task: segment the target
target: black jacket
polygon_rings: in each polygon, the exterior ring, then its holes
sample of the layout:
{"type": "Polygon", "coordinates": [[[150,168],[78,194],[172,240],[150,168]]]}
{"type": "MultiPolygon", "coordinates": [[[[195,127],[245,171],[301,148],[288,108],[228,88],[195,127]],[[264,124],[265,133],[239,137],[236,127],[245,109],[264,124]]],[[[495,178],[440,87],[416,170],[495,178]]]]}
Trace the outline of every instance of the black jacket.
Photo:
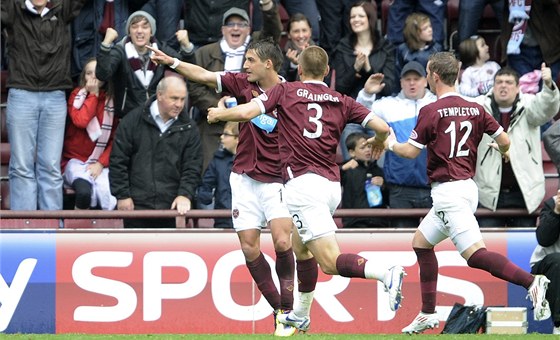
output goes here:
{"type": "Polygon", "coordinates": [[[345,94],[354,98],[357,98],[358,93],[363,87],[369,76],[375,73],[383,73],[385,86],[378,96],[389,96],[395,91],[397,82],[396,73],[395,49],[393,45],[382,37],[378,36],[376,45],[369,55],[369,62],[371,66],[370,72],[361,71],[357,76],[353,66],[356,59],[354,52],[354,46],[351,44],[350,35],[346,35],[338,44],[333,54],[332,68],[336,70],[336,90],[341,93],[345,94]]]}
{"type": "Polygon", "coordinates": [[[86,0],[53,0],[49,3],[50,11],[42,17],[27,10],[24,0],[6,0],[1,2],[1,20],[2,28],[6,28],[7,34],[8,73],[7,88],[17,88],[32,91],[43,91],[66,90],[73,88],[70,73],[71,41],[70,33],[68,26],[74,17],[76,17],[86,0]]]}
{"type": "MultiPolygon", "coordinates": [[[[379,176],[384,177],[383,170],[378,166],[376,161],[372,161],[367,165],[362,161],[358,161],[359,165],[358,167],[344,171],[341,168],[341,182],[343,189],[341,205],[345,209],[370,209],[365,192],[365,182],[367,178],[367,174],[371,174],[374,177],[379,176]]],[[[389,220],[384,218],[349,217],[342,219],[344,228],[375,227],[389,227],[389,220]]],[[[386,199],[388,196],[386,192],[383,192],[383,202],[381,206],[375,208],[386,208],[387,204],[386,199]]]]}
{"type": "Polygon", "coordinates": [[[195,196],[196,190],[201,180],[202,158],[200,138],[197,126],[188,116],[185,109],[178,118],[165,133],[161,133],[150,112],[149,107],[156,97],[152,97],[146,104],[130,112],[119,124],[115,137],[109,165],[109,174],[111,193],[118,199],[132,198],[136,209],[170,209],[172,203],[178,195],[186,196],[192,201],[195,196]]]}
{"type": "MultiPolygon", "coordinates": [[[[146,100],[156,93],[156,86],[165,75],[165,71],[171,69],[163,65],[158,65],[155,70],[153,77],[149,85],[145,87],[134,73],[132,69],[124,48],[125,43],[128,41],[128,37],[126,37],[111,48],[106,47],[102,45],[97,55],[96,77],[100,80],[104,81],[113,80],[114,90],[114,101],[115,115],[121,118],[133,110],[145,104],[146,100]]],[[[187,53],[183,50],[179,53],[173,49],[164,44],[157,42],[158,48],[169,56],[177,58],[183,61],[194,63],[194,52],[187,53]]]]}

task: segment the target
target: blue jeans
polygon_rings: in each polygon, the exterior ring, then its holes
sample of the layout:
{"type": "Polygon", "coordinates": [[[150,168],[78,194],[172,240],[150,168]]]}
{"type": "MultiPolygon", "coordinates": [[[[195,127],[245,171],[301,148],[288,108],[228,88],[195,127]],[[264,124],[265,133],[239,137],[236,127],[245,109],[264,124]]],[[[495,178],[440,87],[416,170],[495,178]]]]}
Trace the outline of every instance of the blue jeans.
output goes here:
{"type": "MultiPolygon", "coordinates": [[[[407,209],[432,208],[431,188],[425,188],[406,186],[402,186],[388,183],[389,191],[389,202],[390,208],[399,209],[407,209]]],[[[420,222],[419,218],[394,218],[392,222],[391,226],[395,228],[416,228],[420,222]]]]}
{"type": "Polygon", "coordinates": [[[150,0],[142,6],[142,9],[152,15],[156,21],[156,36],[158,41],[164,42],[175,50],[179,50],[179,44],[176,38],[175,34],[178,29],[179,20],[182,16],[183,0],[150,0]]]}
{"type": "MultiPolygon", "coordinates": [[[[354,0],[331,0],[327,1],[322,1],[318,8],[321,20],[320,23],[320,35],[319,45],[326,50],[330,57],[341,38],[347,35],[351,30],[349,24],[349,14],[351,6],[357,2],[354,0]]],[[[380,14],[380,9],[377,10],[380,14]]]]}
{"type": "Polygon", "coordinates": [[[396,0],[390,5],[387,24],[387,39],[394,44],[397,45],[404,42],[403,33],[404,24],[407,16],[414,12],[421,12],[425,14],[430,18],[433,30],[433,40],[444,46],[445,35],[444,34],[445,30],[444,29],[447,7],[447,0],[396,0]]]}
{"type": "Polygon", "coordinates": [[[498,23],[501,23],[503,18],[504,1],[486,0],[470,0],[466,1],[464,0],[459,2],[458,36],[458,41],[459,43],[474,35],[476,35],[478,30],[480,20],[484,11],[485,5],[490,4],[495,14],[498,23]]]}
{"type": "Polygon", "coordinates": [[[11,88],[8,93],[7,108],[7,126],[11,152],[9,167],[10,193],[10,204],[12,210],[61,210],[63,205],[62,188],[63,182],[60,165],[64,138],[64,133],[67,110],[65,91],[34,92],[15,88],[11,88]]]}

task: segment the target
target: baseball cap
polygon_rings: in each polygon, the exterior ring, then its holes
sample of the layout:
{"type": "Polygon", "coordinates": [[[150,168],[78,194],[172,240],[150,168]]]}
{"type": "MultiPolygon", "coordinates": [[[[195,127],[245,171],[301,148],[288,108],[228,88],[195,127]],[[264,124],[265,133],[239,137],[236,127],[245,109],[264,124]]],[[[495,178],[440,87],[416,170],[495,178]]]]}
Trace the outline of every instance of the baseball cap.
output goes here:
{"type": "Polygon", "coordinates": [[[407,73],[412,71],[417,73],[418,74],[422,77],[426,77],[426,73],[425,68],[419,63],[415,61],[411,61],[406,64],[405,65],[402,70],[400,76],[401,78],[407,73]]]}
{"type": "Polygon", "coordinates": [[[229,17],[234,15],[238,16],[242,18],[246,21],[249,22],[249,17],[246,11],[242,9],[236,7],[232,7],[232,8],[225,12],[223,16],[222,25],[225,25],[226,22],[229,17]]]}

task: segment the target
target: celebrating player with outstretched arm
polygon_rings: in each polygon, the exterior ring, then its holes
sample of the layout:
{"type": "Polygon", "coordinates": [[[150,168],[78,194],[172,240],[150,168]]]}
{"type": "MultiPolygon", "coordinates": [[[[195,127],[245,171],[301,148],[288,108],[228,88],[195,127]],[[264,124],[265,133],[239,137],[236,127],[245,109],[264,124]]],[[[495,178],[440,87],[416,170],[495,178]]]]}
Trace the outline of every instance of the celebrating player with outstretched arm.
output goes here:
{"type": "MultiPolygon", "coordinates": [[[[300,261],[314,257],[325,274],[374,279],[383,282],[390,296],[390,309],[396,310],[400,307],[402,278],[406,274],[401,266],[385,268],[356,254],[341,254],[335,235],[336,225],[332,216],[341,199],[340,173],[335,160],[337,147],[341,133],[347,122],[359,123],[375,130],[376,136],[370,141],[374,144],[378,157],[390,129],[387,124],[353,99],[330,89],[322,80],[328,71],[328,56],[321,47],[312,46],[305,49],[299,57],[298,72],[302,81],[278,84],[250,102],[230,109],[210,108],[208,112],[208,121],[212,123],[222,120],[246,121],[264,112],[277,112],[279,129],[278,145],[280,152],[282,174],[285,184],[284,197],[297,228],[293,243],[296,258],[300,261]]],[[[280,321],[305,331],[309,328],[310,320],[309,315],[315,282],[302,282],[299,287],[299,303],[294,311],[277,317],[280,321]]]]}

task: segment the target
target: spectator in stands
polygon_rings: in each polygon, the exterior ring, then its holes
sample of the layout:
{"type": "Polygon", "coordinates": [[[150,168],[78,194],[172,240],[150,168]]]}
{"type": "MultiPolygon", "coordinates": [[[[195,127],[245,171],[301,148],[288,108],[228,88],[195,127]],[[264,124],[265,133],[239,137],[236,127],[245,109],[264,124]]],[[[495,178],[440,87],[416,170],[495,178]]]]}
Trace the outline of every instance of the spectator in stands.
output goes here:
{"type": "Polygon", "coordinates": [[[332,66],[336,71],[336,90],[351,97],[356,98],[358,93],[363,87],[369,76],[375,73],[383,73],[385,77],[385,86],[379,96],[391,95],[395,88],[396,81],[395,72],[395,51],[393,46],[381,36],[377,28],[377,12],[375,3],[361,1],[356,3],[351,7],[349,20],[352,32],[341,40],[337,46],[333,56],[332,66]]]}
{"type": "MultiPolygon", "coordinates": [[[[291,16],[297,13],[301,13],[307,17],[309,21],[312,31],[312,40],[316,42],[320,40],[320,13],[318,8],[318,4],[316,0],[309,0],[305,1],[297,0],[275,0],[282,4],[290,16],[291,16]]],[[[260,0],[261,4],[265,2],[264,0],[260,0]]],[[[321,5],[325,2],[321,1],[321,5]]]]}
{"type": "Polygon", "coordinates": [[[401,0],[392,2],[389,8],[387,23],[387,39],[396,46],[404,42],[403,30],[406,19],[412,12],[420,12],[429,16],[432,24],[434,41],[443,46],[445,38],[445,31],[444,27],[447,9],[447,0],[401,0]]]}
{"type": "Polygon", "coordinates": [[[78,79],[83,69],[86,62],[91,58],[96,56],[99,50],[107,28],[112,27],[117,31],[120,38],[123,38],[126,34],[126,22],[129,15],[129,10],[128,1],[124,0],[93,0],[87,2],[81,10],[79,14],[72,22],[72,39],[73,43],[72,48],[72,77],[78,79]]]}
{"type": "MultiPolygon", "coordinates": [[[[115,137],[109,165],[109,173],[111,192],[117,199],[117,209],[125,210],[176,209],[179,214],[184,214],[191,209],[191,203],[195,196],[196,190],[200,183],[202,168],[202,160],[200,138],[196,124],[190,119],[184,106],[187,95],[186,84],[182,78],[175,76],[162,78],[158,84],[155,96],[126,115],[119,124],[115,137]]],[[[175,219],[124,219],[124,228],[175,228],[175,219]]]]}
{"type": "Polygon", "coordinates": [[[111,195],[109,183],[108,168],[113,139],[117,124],[114,113],[111,84],[100,81],[95,76],[96,61],[93,57],[86,63],[80,77],[79,86],[72,91],[68,103],[68,111],[70,118],[67,123],[62,158],[63,177],[65,185],[73,188],[75,192],[75,209],[87,209],[98,206],[105,210],[113,210],[116,205],[116,198],[111,195]]]}
{"type": "MultiPolygon", "coordinates": [[[[387,122],[392,129],[398,142],[404,143],[408,140],[414,127],[417,122],[420,109],[436,100],[436,96],[426,88],[427,82],[425,68],[416,61],[411,61],[405,65],[400,75],[401,91],[397,96],[385,97],[375,101],[376,95],[382,86],[382,75],[372,75],[358,95],[357,101],[367,107],[371,107],[372,112],[387,122]]],[[[391,208],[399,209],[422,208],[432,208],[432,203],[426,170],[427,168],[427,150],[422,150],[419,156],[414,159],[407,159],[399,157],[392,153],[385,153],[383,169],[389,194],[388,200],[391,208]]],[[[415,228],[418,224],[418,218],[397,218],[392,220],[391,226],[397,228],[415,228]]]]}
{"type": "Polygon", "coordinates": [[[464,41],[470,37],[477,34],[479,26],[480,20],[483,16],[486,5],[491,5],[495,15],[497,22],[501,24],[503,21],[503,14],[505,2],[504,0],[459,0],[459,7],[458,30],[458,41],[460,42],[464,41]]]}
{"type": "Polygon", "coordinates": [[[114,45],[114,41],[118,38],[118,32],[112,28],[108,27],[97,58],[96,76],[99,80],[104,81],[112,80],[115,88],[114,94],[115,108],[115,113],[117,117],[121,118],[131,111],[144,104],[147,97],[155,94],[157,84],[165,76],[166,66],[158,65],[150,60],[150,52],[145,46],[155,46],[169,54],[182,60],[194,60],[194,48],[188,37],[188,32],[180,29],[176,34],[181,46],[180,53],[178,53],[164,43],[160,43],[153,35],[156,31],[156,24],[154,18],[149,13],[138,11],[131,14],[128,19],[126,25],[127,36],[114,45]]]}
{"type": "MultiPolygon", "coordinates": [[[[232,206],[232,196],[230,183],[229,181],[233,163],[237,150],[237,146],[239,142],[239,127],[237,122],[226,122],[221,138],[221,148],[216,151],[213,158],[204,173],[201,186],[198,189],[198,198],[201,203],[207,205],[214,203],[214,209],[226,209],[231,210],[232,206]]],[[[215,219],[214,228],[233,228],[233,223],[231,218],[225,218],[215,219]]]]}
{"type": "MultiPolygon", "coordinates": [[[[369,76],[376,73],[383,73],[385,82],[378,96],[390,96],[396,87],[395,68],[395,48],[381,36],[377,28],[377,14],[375,2],[359,1],[351,7],[349,20],[352,32],[340,41],[333,54],[332,67],[336,72],[336,91],[356,98],[369,76]]],[[[344,142],[350,133],[362,131],[372,135],[373,131],[365,129],[358,124],[348,123],[345,128],[340,139],[340,149],[344,162],[350,159],[344,142]]]]}
{"type": "Polygon", "coordinates": [[[71,46],[71,38],[68,26],[78,14],[86,0],[60,0],[56,1],[38,0],[1,1],[1,23],[6,30],[9,65],[8,72],[9,76],[6,85],[9,89],[7,103],[7,127],[11,150],[9,170],[10,192],[10,205],[12,210],[59,210],[63,208],[61,161],[66,116],[67,112],[65,91],[72,88],[70,68],[71,46]]]}
{"type": "Polygon", "coordinates": [[[176,31],[179,30],[179,24],[183,11],[183,0],[128,0],[130,8],[130,13],[140,10],[148,13],[156,20],[157,30],[155,27],[152,35],[156,35],[158,41],[167,45],[176,50],[180,49],[180,42],[176,37],[176,31]]]}
{"type": "Polygon", "coordinates": [[[556,195],[546,200],[540,214],[539,223],[536,230],[537,245],[530,259],[531,273],[535,275],[545,275],[550,281],[546,295],[546,298],[550,306],[554,328],[553,329],[553,334],[560,334],[560,189],[556,195]]]}
{"type": "MultiPolygon", "coordinates": [[[[400,77],[401,71],[405,64],[411,61],[418,61],[425,69],[429,57],[434,53],[442,50],[442,45],[433,41],[433,31],[430,19],[428,16],[422,13],[411,13],[406,19],[403,32],[404,38],[404,42],[397,46],[396,51],[396,77],[400,77]]],[[[400,86],[397,82],[396,91],[400,90],[400,86]]]]}
{"type": "Polygon", "coordinates": [[[539,68],[543,60],[551,70],[553,80],[558,82],[560,71],[560,27],[560,0],[528,1],[509,2],[508,12],[504,18],[508,18],[508,23],[501,33],[502,50],[507,58],[507,64],[522,76],[539,68]]]}
{"type": "MultiPolygon", "coordinates": [[[[271,36],[275,42],[279,41],[282,28],[278,12],[278,8],[272,0],[261,7],[264,18],[263,30],[251,33],[249,16],[245,10],[238,8],[232,8],[225,13],[222,19],[222,28],[223,38],[219,41],[202,47],[196,50],[196,64],[207,70],[215,72],[223,71],[232,72],[241,72],[243,67],[245,51],[247,46],[251,40],[259,40],[271,36]]],[[[206,168],[219,144],[224,123],[208,125],[206,121],[207,108],[216,106],[220,98],[221,94],[203,84],[188,82],[190,98],[194,107],[203,144],[204,170],[206,168]]]]}
{"type": "MultiPolygon", "coordinates": [[[[346,146],[352,158],[340,167],[342,194],[341,207],[348,209],[366,209],[373,208],[378,209],[386,208],[386,195],[382,194],[384,187],[384,177],[383,170],[377,165],[377,161],[372,158],[372,146],[366,143],[369,137],[366,133],[357,132],[349,135],[346,140],[346,146]],[[366,182],[382,189],[375,193],[381,196],[378,202],[369,202],[367,194],[366,182]]],[[[384,217],[347,217],[342,219],[344,228],[355,228],[372,227],[382,228],[389,227],[389,220],[384,217]]]]}
{"type": "Polygon", "coordinates": [[[288,81],[294,81],[299,80],[297,72],[298,61],[297,60],[300,53],[304,49],[315,44],[311,38],[312,31],[309,19],[299,12],[290,17],[287,25],[288,39],[289,39],[284,47],[284,62],[280,71],[280,74],[288,81]]]}
{"type": "MultiPolygon", "coordinates": [[[[249,14],[249,5],[251,0],[215,0],[211,1],[205,0],[184,0],[185,8],[185,26],[189,33],[191,42],[198,48],[208,44],[220,41],[223,33],[223,16],[225,12],[234,7],[242,9],[249,14]]],[[[254,6],[256,13],[258,6],[254,6]]]]}
{"type": "MultiPolygon", "coordinates": [[[[511,141],[510,151],[503,155],[496,149],[489,136],[485,136],[478,147],[475,181],[479,188],[479,202],[481,206],[493,210],[508,208],[525,208],[529,213],[533,213],[541,203],[545,194],[545,181],[542,162],[540,126],[547,122],[558,112],[560,105],[560,94],[551,77],[551,71],[543,62],[541,69],[544,85],[542,91],[536,95],[520,93],[519,88],[519,74],[507,66],[499,70],[496,74],[493,88],[488,94],[479,96],[474,99],[486,109],[504,128],[507,132],[511,141]]],[[[489,218],[479,218],[479,224],[484,227],[535,227],[536,219],[532,217],[520,218],[489,218]]]]}
{"type": "Polygon", "coordinates": [[[472,97],[486,94],[492,87],[494,83],[494,77],[497,71],[501,68],[499,64],[490,59],[489,48],[483,36],[475,35],[461,42],[458,48],[460,58],[462,65],[465,69],[462,73],[459,86],[459,91],[462,95],[472,97]]]}

